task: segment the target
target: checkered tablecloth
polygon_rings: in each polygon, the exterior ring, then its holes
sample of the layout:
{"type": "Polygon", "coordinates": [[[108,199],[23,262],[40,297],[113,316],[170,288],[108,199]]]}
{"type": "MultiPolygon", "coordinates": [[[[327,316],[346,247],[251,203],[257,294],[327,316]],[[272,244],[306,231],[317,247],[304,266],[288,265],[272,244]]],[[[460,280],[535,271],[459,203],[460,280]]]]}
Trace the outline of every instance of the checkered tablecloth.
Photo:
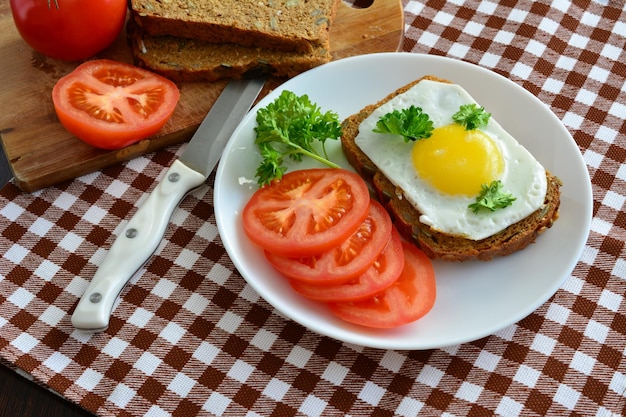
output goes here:
{"type": "Polygon", "coordinates": [[[214,216],[212,179],[182,202],[158,251],[125,289],[107,331],[93,336],[73,329],[69,316],[125,220],[142,203],[181,148],[170,148],[28,195],[9,183],[0,193],[0,360],[99,416],[170,416],[217,415],[240,416],[399,415],[403,416],[566,415],[609,417],[626,414],[626,136],[626,7],[623,1],[525,1],[405,1],[405,51],[442,55],[474,63],[504,75],[536,95],[559,117],[577,142],[591,176],[594,204],[590,235],[578,264],[556,294],[529,316],[491,336],[465,344],[427,351],[378,350],[351,345],[319,335],[281,316],[249,287],[231,263],[218,234],[214,216]]]}

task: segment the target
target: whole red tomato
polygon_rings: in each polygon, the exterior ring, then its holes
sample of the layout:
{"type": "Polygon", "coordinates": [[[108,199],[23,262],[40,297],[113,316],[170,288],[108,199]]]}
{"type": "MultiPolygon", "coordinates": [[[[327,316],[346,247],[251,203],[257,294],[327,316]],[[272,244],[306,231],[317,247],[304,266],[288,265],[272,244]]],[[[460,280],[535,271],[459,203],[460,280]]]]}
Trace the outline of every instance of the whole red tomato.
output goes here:
{"type": "Polygon", "coordinates": [[[125,22],[127,7],[127,0],[10,0],[11,9],[15,24],[20,34],[27,44],[37,51],[49,57],[67,61],[77,61],[91,57],[111,45],[120,32],[125,22]]]}

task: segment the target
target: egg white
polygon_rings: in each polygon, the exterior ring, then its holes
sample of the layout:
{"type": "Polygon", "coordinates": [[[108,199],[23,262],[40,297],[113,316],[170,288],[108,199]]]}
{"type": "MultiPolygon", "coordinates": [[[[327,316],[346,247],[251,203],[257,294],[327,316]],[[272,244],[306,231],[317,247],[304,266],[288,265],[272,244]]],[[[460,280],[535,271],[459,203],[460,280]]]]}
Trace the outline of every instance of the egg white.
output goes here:
{"type": "Polygon", "coordinates": [[[547,188],[546,169],[491,117],[487,126],[481,128],[498,146],[504,160],[504,171],[501,179],[504,191],[512,194],[516,199],[511,206],[494,211],[482,210],[475,214],[468,206],[476,201],[476,197],[443,194],[419,177],[413,165],[411,154],[414,142],[407,143],[398,135],[373,132],[380,117],[396,109],[400,110],[414,105],[429,115],[435,128],[454,123],[452,117],[463,105],[477,102],[459,85],[427,80],[422,80],[406,92],[395,97],[375,110],[359,125],[359,133],[355,139],[357,145],[392,183],[403,190],[404,197],[422,213],[420,221],[434,229],[447,234],[478,240],[486,238],[525,218],[543,205],[547,188]]]}

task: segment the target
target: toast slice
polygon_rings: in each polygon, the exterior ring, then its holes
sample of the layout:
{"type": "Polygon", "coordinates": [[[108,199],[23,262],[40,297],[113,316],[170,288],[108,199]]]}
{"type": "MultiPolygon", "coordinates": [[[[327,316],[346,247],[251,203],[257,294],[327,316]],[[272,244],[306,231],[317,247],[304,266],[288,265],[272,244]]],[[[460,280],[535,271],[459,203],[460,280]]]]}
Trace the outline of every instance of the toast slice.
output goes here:
{"type": "Polygon", "coordinates": [[[216,43],[228,43],[274,50],[310,52],[328,42],[330,24],[334,19],[338,5],[341,0],[275,0],[253,1],[219,0],[130,0],[131,18],[147,33],[154,36],[169,35],[216,43]]]}
{"type": "Polygon", "coordinates": [[[300,73],[328,62],[332,59],[328,42],[317,46],[309,52],[297,52],[275,51],[226,43],[208,43],[192,39],[169,36],[152,36],[139,29],[134,22],[128,21],[127,32],[130,48],[136,65],[151,70],[177,82],[214,81],[224,78],[238,79],[254,73],[261,73],[278,77],[292,77],[300,73]]]}
{"type": "Polygon", "coordinates": [[[377,197],[383,204],[392,217],[394,224],[404,239],[412,242],[422,250],[432,259],[440,259],[446,261],[463,261],[475,259],[487,261],[497,256],[505,256],[522,249],[535,241],[537,236],[552,226],[558,218],[560,202],[560,180],[546,170],[547,190],[543,206],[522,220],[491,236],[481,240],[473,240],[457,236],[449,235],[433,229],[419,220],[421,213],[402,195],[402,190],[395,186],[358,147],[355,142],[361,122],[369,116],[374,110],[394,97],[405,92],[424,79],[445,82],[449,81],[433,76],[425,76],[395,91],[377,103],[367,106],[357,113],[345,119],[342,125],[343,133],[341,138],[342,148],[348,161],[363,178],[371,184],[377,197]]]}

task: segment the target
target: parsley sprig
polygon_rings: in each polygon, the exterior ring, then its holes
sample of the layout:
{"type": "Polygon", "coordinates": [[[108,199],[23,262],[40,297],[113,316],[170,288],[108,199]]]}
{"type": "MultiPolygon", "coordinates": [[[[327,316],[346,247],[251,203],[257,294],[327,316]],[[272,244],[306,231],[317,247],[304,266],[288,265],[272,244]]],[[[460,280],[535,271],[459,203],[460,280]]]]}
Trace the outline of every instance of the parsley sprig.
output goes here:
{"type": "Polygon", "coordinates": [[[405,142],[413,141],[430,137],[433,129],[433,124],[428,115],[423,112],[421,108],[413,105],[407,108],[400,110],[395,110],[380,117],[373,131],[377,133],[391,133],[403,136],[405,142]]]}
{"type": "Polygon", "coordinates": [[[453,115],[453,120],[458,124],[465,127],[466,130],[473,130],[487,125],[491,114],[485,111],[484,107],[480,107],[476,104],[473,103],[460,106],[459,111],[453,115]]]}
{"type": "Polygon", "coordinates": [[[285,89],[275,101],[258,110],[256,118],[257,124],[255,128],[256,136],[255,142],[259,148],[263,160],[255,173],[260,186],[269,184],[276,179],[280,179],[287,169],[284,165],[284,158],[287,157],[295,161],[301,161],[303,156],[310,157],[331,167],[338,168],[337,164],[329,160],[325,147],[325,140],[339,138],[341,134],[341,125],[337,114],[330,111],[323,113],[317,104],[311,102],[307,95],[299,96],[292,92],[285,89]]]}
{"type": "Polygon", "coordinates": [[[478,213],[483,208],[493,211],[506,207],[512,204],[516,199],[512,194],[504,192],[502,189],[503,185],[500,180],[495,180],[488,185],[484,183],[481,187],[481,192],[477,198],[475,203],[473,203],[468,206],[474,213],[478,213]]]}

